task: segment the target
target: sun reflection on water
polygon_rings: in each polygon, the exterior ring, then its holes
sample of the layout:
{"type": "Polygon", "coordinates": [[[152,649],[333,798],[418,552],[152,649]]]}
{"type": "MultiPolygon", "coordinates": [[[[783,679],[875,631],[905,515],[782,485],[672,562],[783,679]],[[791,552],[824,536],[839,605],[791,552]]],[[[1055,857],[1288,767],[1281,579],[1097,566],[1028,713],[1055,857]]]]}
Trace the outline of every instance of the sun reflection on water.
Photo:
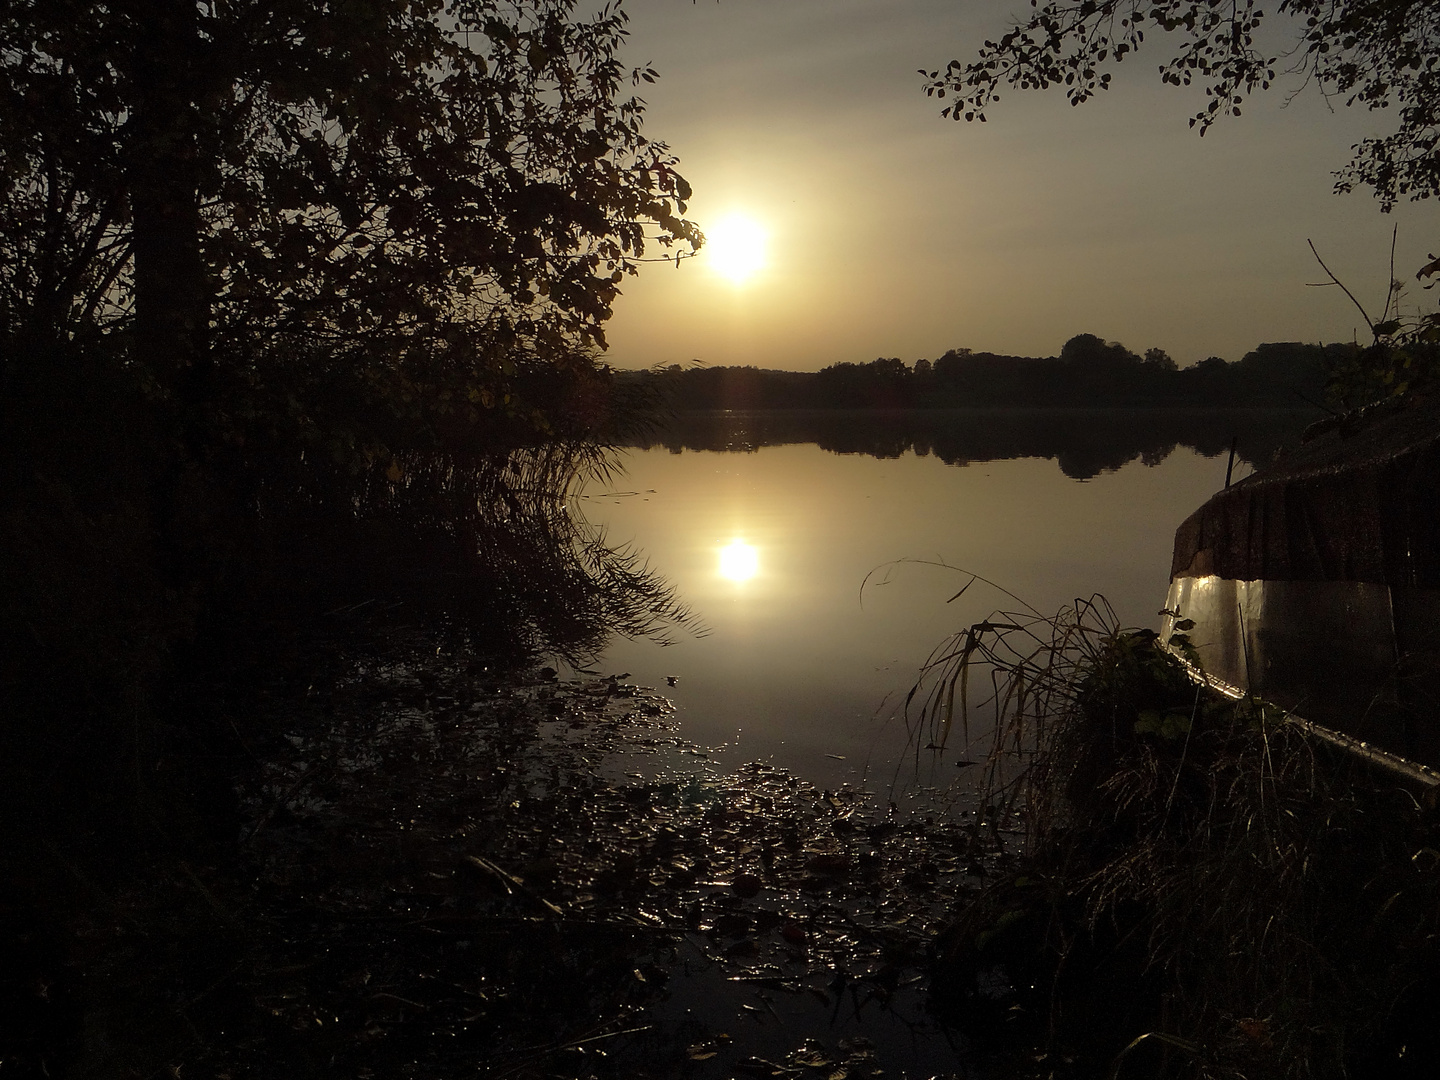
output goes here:
{"type": "Polygon", "coordinates": [[[738,582],[745,581],[754,577],[758,571],[758,552],[755,547],[739,539],[734,539],[727,546],[720,548],[718,570],[721,577],[738,582]]]}

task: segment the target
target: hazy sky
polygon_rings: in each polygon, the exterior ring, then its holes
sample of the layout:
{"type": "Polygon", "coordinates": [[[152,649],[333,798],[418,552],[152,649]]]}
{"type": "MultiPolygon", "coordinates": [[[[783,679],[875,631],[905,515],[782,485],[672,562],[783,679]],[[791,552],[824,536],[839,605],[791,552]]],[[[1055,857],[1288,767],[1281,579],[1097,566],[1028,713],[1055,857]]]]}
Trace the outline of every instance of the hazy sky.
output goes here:
{"type": "MultiPolygon", "coordinates": [[[[1161,86],[1157,71],[1171,40],[1157,31],[1115,73],[1116,88],[1075,109],[1060,92],[1005,92],[984,126],[941,120],[939,102],[925,97],[917,70],[972,59],[976,46],[1030,7],[1020,0],[626,0],[633,30],[625,61],[654,64],[661,80],[642,89],[648,103],[647,134],[670,143],[695,191],[690,214],[703,226],[744,214],[768,233],[766,266],[739,285],[719,275],[705,253],[680,268],[655,264],[626,284],[609,329],[611,365],[628,368],[691,360],[803,370],[885,356],[934,358],[952,346],[1050,356],[1074,333],[1090,332],[1140,351],[1158,345],[1184,364],[1215,354],[1235,360],[1260,341],[1350,339],[1363,322],[1338,289],[1305,287],[1324,278],[1305,244],[1308,237],[1377,318],[1384,296],[1392,225],[1400,225],[1397,276],[1411,280],[1430,250],[1440,251],[1440,205],[1406,204],[1386,216],[1370,194],[1332,195],[1333,176],[1358,138],[1383,131],[1390,116],[1329,107],[1311,87],[1287,103],[1284,91],[1259,96],[1201,140],[1186,123],[1205,101],[1198,90],[1161,86]]],[[[1410,307],[1435,299],[1414,286],[1410,307]]]]}

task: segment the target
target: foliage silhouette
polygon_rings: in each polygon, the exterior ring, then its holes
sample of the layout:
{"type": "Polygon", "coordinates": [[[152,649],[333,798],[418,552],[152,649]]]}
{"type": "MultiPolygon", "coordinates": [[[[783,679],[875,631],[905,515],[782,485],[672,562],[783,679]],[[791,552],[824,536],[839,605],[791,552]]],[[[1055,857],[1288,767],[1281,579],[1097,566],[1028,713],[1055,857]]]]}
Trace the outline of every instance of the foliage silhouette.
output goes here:
{"type": "Polygon", "coordinates": [[[236,706],[270,664],[284,671],[333,646],[343,627],[380,634],[389,621],[450,619],[479,651],[514,657],[541,646],[583,657],[610,628],[639,633],[685,618],[662,583],[565,513],[568,486],[603,463],[602,446],[636,422],[638,401],[596,361],[610,307],[624,278],[658,250],[676,259],[703,239],[683,215],[690,192],[666,146],[642,134],[644,103],[627,89],[655,75],[619,64],[627,17],[616,5],[584,15],[571,0],[243,4],[132,0],[110,5],[22,0],[0,12],[0,452],[11,466],[0,480],[0,645],[0,756],[5,757],[4,834],[28,840],[0,848],[29,867],[6,876],[20,883],[49,863],[47,841],[121,865],[134,844],[185,845],[224,819],[225,771],[242,766],[248,710],[236,706]]]}
{"type": "Polygon", "coordinates": [[[1225,5],[1202,0],[1063,0],[1032,5],[1033,12],[995,40],[986,40],[972,62],[950,61],[944,69],[922,70],[927,95],[953,99],[942,112],[951,119],[984,122],[1002,84],[1020,89],[1063,88],[1071,104],[1079,105],[1110,86],[1113,73],[1104,69],[1139,51],[1149,30],[1178,35],[1177,46],[1160,67],[1161,82],[1178,86],[1202,82],[1208,105],[1189,120],[1203,134],[1220,116],[1239,115],[1246,96],[1271,89],[1282,61],[1306,83],[1312,82],[1327,99],[1373,111],[1394,109],[1395,131],[1356,143],[1350,162],[1336,175],[1338,192],[1368,186],[1387,209],[1401,198],[1421,199],[1440,194],[1440,163],[1433,153],[1440,116],[1440,86],[1433,77],[1440,34],[1440,6],[1429,0],[1279,0],[1278,13],[1290,34],[1291,47],[1272,53],[1258,46],[1255,38],[1266,16],[1257,0],[1225,5]]]}
{"type": "Polygon", "coordinates": [[[619,8],[577,18],[572,0],[458,0],[446,5],[398,0],[366,5],[198,5],[188,0],[136,0],[122,5],[12,4],[0,29],[0,230],[7,254],[0,272],[0,312],[12,343],[71,341],[122,330],[131,347],[125,359],[211,443],[247,439],[274,425],[350,461],[366,462],[390,450],[381,416],[411,427],[445,428],[505,421],[548,431],[550,393],[522,398],[523,372],[589,370],[620,282],[645,255],[647,221],[660,245],[698,245],[699,232],[681,217],[689,191],[665,146],[641,135],[643,103],[622,93],[627,74],[614,55],[626,33],[619,8]]]}
{"type": "Polygon", "coordinates": [[[1066,343],[1059,357],[1035,358],[951,349],[938,358],[908,365],[898,358],[881,358],[867,364],[839,363],[812,374],[747,368],[670,367],[620,375],[624,382],[662,395],[677,409],[845,408],[858,409],[1041,407],[1092,408],[1303,407],[1324,398],[1327,378],[1360,351],[1354,346],[1264,343],[1233,364],[1216,357],[1181,370],[1161,349],[1150,349],[1143,359],[1119,344],[1081,333],[1066,343]]]}

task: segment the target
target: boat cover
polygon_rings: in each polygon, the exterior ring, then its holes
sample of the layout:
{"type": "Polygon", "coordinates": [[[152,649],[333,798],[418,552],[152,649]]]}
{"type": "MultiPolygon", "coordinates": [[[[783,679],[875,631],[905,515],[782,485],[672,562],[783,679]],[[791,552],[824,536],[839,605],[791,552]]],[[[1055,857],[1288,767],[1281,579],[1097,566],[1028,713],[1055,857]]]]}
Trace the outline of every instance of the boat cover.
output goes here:
{"type": "Polygon", "coordinates": [[[1235,580],[1351,581],[1429,588],[1440,587],[1440,400],[1417,400],[1399,404],[1385,404],[1314,425],[1300,445],[1263,469],[1215,495],[1177,529],[1171,579],[1212,575],[1235,580]]]}

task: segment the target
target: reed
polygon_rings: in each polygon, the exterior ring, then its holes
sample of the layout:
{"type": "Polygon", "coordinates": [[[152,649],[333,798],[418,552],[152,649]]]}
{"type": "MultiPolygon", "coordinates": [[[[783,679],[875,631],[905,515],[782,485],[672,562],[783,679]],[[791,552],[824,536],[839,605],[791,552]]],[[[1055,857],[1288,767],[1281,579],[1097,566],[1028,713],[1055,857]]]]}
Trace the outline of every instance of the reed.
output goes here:
{"type": "MultiPolygon", "coordinates": [[[[1152,631],[1121,628],[1104,598],[1092,596],[1045,620],[1030,612],[998,614],[957,634],[931,658],[909,701],[916,730],[939,749],[960,741],[985,760],[979,790],[993,822],[1018,816],[1026,837],[1015,866],[955,917],[936,942],[936,989],[959,1017],[980,1018],[982,1043],[1002,1020],[1015,1039],[1007,1049],[1038,1075],[1139,1075],[1193,1077],[1435,1075],[1440,1049],[1434,1021],[1440,1001],[1440,834],[1432,806],[1317,740],[1270,703],[1250,698],[1233,701],[1197,686],[1152,631]]],[[[1165,645],[1186,654],[1190,643],[1180,634],[1165,645]]]]}

